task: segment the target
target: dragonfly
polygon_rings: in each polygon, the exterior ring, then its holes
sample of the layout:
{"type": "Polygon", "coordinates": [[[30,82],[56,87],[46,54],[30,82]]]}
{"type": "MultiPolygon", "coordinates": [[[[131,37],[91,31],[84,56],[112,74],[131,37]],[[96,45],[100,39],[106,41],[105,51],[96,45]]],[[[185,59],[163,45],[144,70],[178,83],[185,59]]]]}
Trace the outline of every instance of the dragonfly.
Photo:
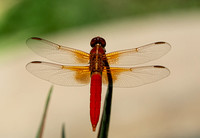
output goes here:
{"type": "Polygon", "coordinates": [[[116,51],[106,54],[105,45],[106,47],[106,42],[104,38],[97,36],[99,37],[95,37],[90,41],[91,49],[90,53],[57,44],[47,40],[40,38],[36,37],[32,37],[27,40],[27,46],[40,56],[57,63],[53,63],[42,61],[32,61],[26,65],[26,69],[31,73],[37,77],[50,82],[54,84],[65,86],[82,86],[86,85],[90,83],[90,119],[92,126],[94,132],[99,120],[100,111],[101,103],[101,98],[102,84],[106,85],[109,83],[107,74],[108,70],[111,72],[114,87],[128,88],[140,86],[146,84],[152,83],[167,77],[170,73],[169,69],[163,66],[158,65],[140,66],[136,66],[136,65],[149,62],[150,61],[155,60],[166,54],[171,48],[170,44],[166,42],[158,42],[152,43],[136,48],[129,49],[116,51]],[[106,67],[109,65],[109,68],[106,67]]]}

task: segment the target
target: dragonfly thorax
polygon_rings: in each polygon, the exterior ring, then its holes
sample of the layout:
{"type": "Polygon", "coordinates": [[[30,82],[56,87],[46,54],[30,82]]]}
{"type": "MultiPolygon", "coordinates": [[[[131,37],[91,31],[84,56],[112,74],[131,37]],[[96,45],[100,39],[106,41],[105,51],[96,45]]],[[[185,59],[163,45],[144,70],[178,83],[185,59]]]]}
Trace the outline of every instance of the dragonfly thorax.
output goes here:
{"type": "Polygon", "coordinates": [[[103,62],[104,56],[101,54],[91,54],[90,59],[90,71],[93,72],[102,72],[104,67],[104,60],[103,62]]]}

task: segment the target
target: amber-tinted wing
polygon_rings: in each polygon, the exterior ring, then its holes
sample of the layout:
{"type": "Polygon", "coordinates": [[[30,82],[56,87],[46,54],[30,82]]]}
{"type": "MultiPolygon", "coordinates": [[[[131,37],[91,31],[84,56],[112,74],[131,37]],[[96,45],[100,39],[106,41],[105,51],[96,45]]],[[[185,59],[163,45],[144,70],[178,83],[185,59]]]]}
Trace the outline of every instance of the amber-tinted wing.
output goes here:
{"type": "Polygon", "coordinates": [[[27,39],[27,44],[30,49],[31,49],[36,53],[41,56],[53,61],[58,62],[64,64],[76,64],[74,63],[83,64],[88,64],[89,62],[89,54],[85,52],[71,48],[62,46],[49,41],[41,38],[34,37],[27,39]]]}
{"type": "Polygon", "coordinates": [[[169,44],[165,42],[156,42],[154,43],[153,43],[136,48],[124,50],[113,52],[106,54],[108,62],[110,65],[125,66],[131,66],[144,63],[157,59],[162,56],[166,54],[170,49],[171,48],[170,44],[169,44]]]}
{"type": "MultiPolygon", "coordinates": [[[[166,77],[170,74],[170,71],[166,68],[162,66],[145,66],[141,67],[123,68],[114,67],[110,67],[111,72],[113,80],[113,86],[116,87],[135,87],[146,84],[154,82],[166,77]]],[[[106,73],[106,68],[103,72],[102,77],[103,75],[103,82],[104,84],[108,84],[107,74],[106,73]]]]}
{"type": "Polygon", "coordinates": [[[35,61],[28,63],[26,67],[29,72],[38,77],[42,79],[58,85],[69,86],[82,86],[88,84],[90,81],[90,74],[89,67],[87,66],[69,66],[61,65],[45,62],[38,61],[35,61]]]}

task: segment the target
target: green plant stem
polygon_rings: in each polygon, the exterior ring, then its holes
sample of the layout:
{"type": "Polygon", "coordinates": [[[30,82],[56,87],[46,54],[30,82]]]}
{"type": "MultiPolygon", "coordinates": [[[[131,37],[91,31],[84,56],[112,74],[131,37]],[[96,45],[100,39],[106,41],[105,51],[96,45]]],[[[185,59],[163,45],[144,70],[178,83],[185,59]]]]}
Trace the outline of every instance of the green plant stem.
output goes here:
{"type": "Polygon", "coordinates": [[[99,130],[98,135],[97,137],[100,138],[107,138],[108,136],[109,127],[110,121],[111,109],[112,99],[113,83],[112,77],[109,65],[107,61],[108,60],[104,61],[105,63],[106,69],[107,69],[108,85],[106,96],[105,98],[103,111],[102,115],[101,122],[99,130]]]}
{"type": "Polygon", "coordinates": [[[51,95],[53,90],[53,86],[52,85],[49,91],[45,106],[45,108],[43,114],[42,120],[37,134],[36,137],[37,138],[42,138],[43,132],[44,130],[45,122],[47,114],[48,107],[51,95]]]}
{"type": "Polygon", "coordinates": [[[62,129],[62,136],[60,137],[65,138],[65,124],[63,122],[62,129]]]}

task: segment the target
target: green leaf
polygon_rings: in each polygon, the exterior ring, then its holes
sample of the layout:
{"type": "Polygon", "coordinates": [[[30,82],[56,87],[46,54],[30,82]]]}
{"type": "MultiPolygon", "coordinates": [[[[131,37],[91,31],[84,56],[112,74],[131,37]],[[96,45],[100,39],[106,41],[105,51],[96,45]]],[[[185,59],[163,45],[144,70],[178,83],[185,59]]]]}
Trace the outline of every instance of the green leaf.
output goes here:
{"type": "Polygon", "coordinates": [[[107,138],[108,136],[109,127],[110,121],[111,107],[112,101],[112,97],[113,85],[112,76],[111,74],[109,65],[107,61],[105,61],[105,64],[107,69],[108,83],[109,81],[107,91],[104,103],[103,111],[102,115],[101,122],[98,134],[98,138],[107,138]]]}
{"type": "Polygon", "coordinates": [[[65,124],[63,122],[62,129],[62,138],[65,138],[65,124]]]}
{"type": "Polygon", "coordinates": [[[43,113],[42,120],[40,124],[40,126],[36,136],[36,138],[42,138],[43,133],[44,129],[45,122],[48,108],[49,103],[51,95],[53,90],[53,86],[52,85],[49,91],[48,96],[46,100],[45,108],[43,113]]]}

